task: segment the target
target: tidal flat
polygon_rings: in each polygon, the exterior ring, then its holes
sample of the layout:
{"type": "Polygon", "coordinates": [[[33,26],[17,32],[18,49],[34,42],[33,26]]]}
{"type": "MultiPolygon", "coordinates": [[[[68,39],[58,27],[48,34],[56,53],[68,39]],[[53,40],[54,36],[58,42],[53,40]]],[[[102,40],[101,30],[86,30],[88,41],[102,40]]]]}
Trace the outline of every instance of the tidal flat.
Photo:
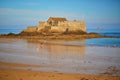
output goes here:
{"type": "MultiPolygon", "coordinates": [[[[50,40],[28,39],[10,38],[0,38],[0,72],[1,70],[0,78],[3,80],[7,79],[8,80],[12,79],[15,80],[15,79],[11,78],[14,77],[15,76],[15,72],[18,72],[18,80],[21,79],[19,75],[22,75],[21,71],[22,72],[24,72],[25,77],[22,78],[22,80],[24,80],[26,76],[28,80],[29,79],[31,78],[26,74],[32,75],[37,73],[38,75],[43,74],[47,76],[53,74],[54,77],[48,77],[48,79],[52,79],[55,78],[58,80],[63,79],[69,79],[68,77],[72,75],[74,77],[70,80],[82,80],[84,78],[88,80],[119,80],[120,78],[120,53],[120,49],[119,45],[115,46],[110,46],[112,45],[105,46],[95,45],[91,40],[85,39],[69,41],[63,40],[50,40]],[[6,79],[4,75],[8,75],[6,79]],[[91,45],[87,44],[89,43],[93,44],[91,45]],[[10,77],[10,76],[12,73],[12,77],[10,77]],[[64,77],[67,75],[67,78],[64,77]],[[61,77],[57,77],[57,76],[61,76],[61,77]],[[9,73],[10,71],[11,73],[11,74],[9,73]]],[[[117,44],[119,43],[119,38],[117,38],[116,37],[115,42],[117,42],[116,39],[118,40],[118,43],[114,43],[117,44]]],[[[38,79],[42,79],[42,77],[38,79]]],[[[106,40],[109,41],[109,40],[110,39],[106,40]]],[[[99,41],[98,41],[99,43],[101,42],[99,41]]],[[[38,78],[34,79],[37,80],[37,79],[38,78]]],[[[103,42],[104,38],[102,41],[103,42]]],[[[106,43],[109,44],[111,43],[106,43]]],[[[35,77],[37,76],[32,76],[35,77]]]]}

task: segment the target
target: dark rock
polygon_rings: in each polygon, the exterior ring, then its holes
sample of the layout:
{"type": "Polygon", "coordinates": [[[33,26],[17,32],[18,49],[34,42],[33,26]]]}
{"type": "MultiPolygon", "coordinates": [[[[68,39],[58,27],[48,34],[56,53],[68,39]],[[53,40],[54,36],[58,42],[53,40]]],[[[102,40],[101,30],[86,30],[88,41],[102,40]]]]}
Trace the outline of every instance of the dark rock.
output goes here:
{"type": "Polygon", "coordinates": [[[17,35],[13,33],[9,33],[9,34],[6,35],[8,36],[13,36],[17,35]]]}

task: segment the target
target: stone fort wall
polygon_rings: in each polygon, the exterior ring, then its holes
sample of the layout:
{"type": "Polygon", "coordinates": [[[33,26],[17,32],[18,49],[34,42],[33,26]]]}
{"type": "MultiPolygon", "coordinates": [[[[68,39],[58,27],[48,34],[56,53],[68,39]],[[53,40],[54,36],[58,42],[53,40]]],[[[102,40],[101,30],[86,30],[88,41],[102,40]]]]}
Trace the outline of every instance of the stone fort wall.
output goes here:
{"type": "Polygon", "coordinates": [[[38,26],[28,26],[26,30],[22,30],[25,32],[36,32],[38,28],[36,27],[38,26]]]}
{"type": "Polygon", "coordinates": [[[66,30],[75,32],[76,31],[81,31],[86,32],[86,26],[84,21],[67,21],[63,22],[58,22],[58,25],[56,26],[51,26],[46,22],[39,22],[38,29],[38,31],[40,31],[46,27],[44,26],[50,26],[50,30],[48,31],[53,32],[65,32],[66,30]]]}
{"type": "Polygon", "coordinates": [[[29,27],[25,30],[23,31],[28,32],[49,32],[56,33],[71,32],[78,32],[76,31],[86,32],[86,26],[84,21],[69,21],[64,18],[51,18],[51,17],[47,20],[49,21],[43,22],[39,22],[38,26],[27,26],[29,27]]]}

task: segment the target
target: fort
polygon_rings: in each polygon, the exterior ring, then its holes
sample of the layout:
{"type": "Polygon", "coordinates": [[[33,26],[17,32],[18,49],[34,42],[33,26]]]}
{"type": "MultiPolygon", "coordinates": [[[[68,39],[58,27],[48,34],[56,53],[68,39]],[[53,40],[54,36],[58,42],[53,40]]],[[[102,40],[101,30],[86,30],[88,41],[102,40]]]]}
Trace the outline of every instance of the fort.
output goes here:
{"type": "Polygon", "coordinates": [[[71,32],[75,33],[73,32],[86,32],[86,26],[84,21],[79,21],[73,20],[75,21],[69,21],[65,18],[51,17],[45,22],[40,21],[38,25],[39,26],[27,26],[29,27],[25,30],[23,31],[26,32],[45,32],[58,33],[71,32]]]}
{"type": "Polygon", "coordinates": [[[11,33],[7,34],[0,34],[0,37],[5,38],[18,38],[33,39],[42,39],[51,40],[49,39],[53,40],[57,39],[62,40],[76,40],[81,39],[96,38],[116,38],[113,36],[103,36],[99,34],[94,32],[88,33],[86,31],[86,25],[84,21],[79,21],[73,20],[75,21],[70,21],[65,18],[51,17],[46,21],[40,21],[37,26],[28,26],[26,30],[24,30],[18,34],[11,33]]]}

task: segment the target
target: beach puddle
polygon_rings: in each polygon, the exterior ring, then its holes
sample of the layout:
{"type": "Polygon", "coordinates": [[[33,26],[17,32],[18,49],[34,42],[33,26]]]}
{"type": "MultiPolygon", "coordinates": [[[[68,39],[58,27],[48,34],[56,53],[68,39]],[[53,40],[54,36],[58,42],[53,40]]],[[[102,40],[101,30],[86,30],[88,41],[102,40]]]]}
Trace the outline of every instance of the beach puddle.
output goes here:
{"type": "Polygon", "coordinates": [[[0,38],[0,62],[4,62],[21,64],[32,65],[45,66],[43,67],[36,67],[32,66],[28,67],[8,66],[2,65],[4,66],[0,66],[0,68],[7,68],[22,69],[40,71],[61,72],[68,73],[90,74],[100,74],[115,75],[119,75],[120,77],[120,67],[119,62],[120,64],[120,56],[119,51],[120,53],[120,48],[118,47],[115,48],[111,47],[92,46],[88,46],[85,44],[86,40],[78,41],[68,41],[66,45],[66,41],[48,41],[44,40],[22,39],[5,39],[0,38]],[[80,43],[78,46],[76,42],[78,42],[80,43]],[[70,44],[71,43],[73,44],[70,44]]]}

